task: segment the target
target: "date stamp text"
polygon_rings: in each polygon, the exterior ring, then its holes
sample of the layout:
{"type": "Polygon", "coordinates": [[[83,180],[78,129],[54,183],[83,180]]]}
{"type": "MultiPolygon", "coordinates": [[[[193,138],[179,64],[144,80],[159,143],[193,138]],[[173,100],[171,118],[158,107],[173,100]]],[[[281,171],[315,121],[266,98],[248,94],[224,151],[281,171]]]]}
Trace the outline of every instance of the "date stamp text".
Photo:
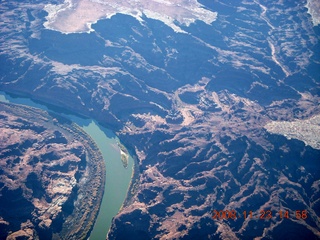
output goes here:
{"type": "Polygon", "coordinates": [[[307,210],[297,210],[292,212],[287,210],[271,211],[273,210],[261,210],[258,212],[254,212],[249,210],[245,210],[241,212],[238,212],[234,210],[213,210],[212,214],[212,218],[215,220],[230,219],[236,220],[237,219],[246,219],[248,218],[253,219],[268,220],[273,218],[286,219],[290,219],[290,218],[298,220],[300,219],[305,220],[308,218],[308,214],[307,210]]]}

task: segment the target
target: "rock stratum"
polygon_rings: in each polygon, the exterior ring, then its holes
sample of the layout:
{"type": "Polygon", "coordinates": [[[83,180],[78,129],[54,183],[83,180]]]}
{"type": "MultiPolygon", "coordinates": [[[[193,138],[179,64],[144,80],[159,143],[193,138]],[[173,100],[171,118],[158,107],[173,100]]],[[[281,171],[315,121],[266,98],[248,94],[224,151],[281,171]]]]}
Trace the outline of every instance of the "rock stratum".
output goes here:
{"type": "Polygon", "coordinates": [[[318,16],[319,10],[317,1],[218,0],[214,1],[128,1],[124,3],[117,1],[69,1],[6,1],[1,3],[0,74],[0,89],[56,105],[93,118],[115,131],[124,145],[138,157],[139,176],[130,189],[130,197],[114,220],[108,235],[110,239],[320,239],[320,152],[317,148],[319,140],[318,132],[295,126],[301,120],[306,127],[320,112],[320,54],[318,16]],[[214,210],[237,211],[237,219],[213,219],[214,210]],[[269,213],[259,219],[264,211],[271,211],[272,218],[269,213]],[[277,127],[268,131],[268,123],[277,127]],[[301,210],[308,214],[302,219],[301,210]],[[288,218],[279,212],[288,212],[288,218]],[[97,15],[93,9],[101,9],[97,15]],[[207,16],[199,17],[199,11],[207,16]],[[282,135],[290,133],[290,139],[282,135]]]}
{"type": "Polygon", "coordinates": [[[76,125],[57,115],[29,107],[11,104],[0,103],[0,189],[0,239],[85,239],[92,227],[99,208],[103,193],[105,178],[105,168],[103,159],[94,142],[76,125]]]}

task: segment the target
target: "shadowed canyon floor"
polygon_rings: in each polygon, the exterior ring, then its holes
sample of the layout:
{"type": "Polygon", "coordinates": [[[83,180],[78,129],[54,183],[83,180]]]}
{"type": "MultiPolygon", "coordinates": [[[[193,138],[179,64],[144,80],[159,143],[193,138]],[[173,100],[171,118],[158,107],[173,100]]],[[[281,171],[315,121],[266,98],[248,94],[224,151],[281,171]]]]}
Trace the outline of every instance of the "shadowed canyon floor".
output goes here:
{"type": "Polygon", "coordinates": [[[126,204],[115,218],[108,235],[109,239],[275,239],[318,239],[320,235],[320,155],[318,130],[308,131],[320,127],[316,120],[320,113],[320,56],[319,51],[320,30],[317,24],[317,12],[309,8],[318,5],[312,1],[266,1],[262,0],[224,1],[173,1],[178,11],[170,12],[168,1],[130,1],[120,5],[97,1],[81,1],[73,6],[71,1],[4,2],[0,7],[1,14],[0,63],[0,90],[31,97],[93,118],[114,130],[123,144],[138,157],[139,179],[132,186],[126,204]],[[76,18],[94,8],[101,3],[101,18],[86,20],[90,27],[74,26],[76,18]],[[237,219],[212,219],[213,210],[237,211],[237,219]],[[59,29],[59,25],[67,28],[70,23],[75,29],[59,29]],[[260,219],[263,211],[271,211],[272,218],[269,213],[260,219]],[[307,217],[301,218],[301,211],[307,211],[307,217]],[[200,12],[209,18],[199,18],[200,12]],[[281,214],[288,211],[288,218],[281,214]]]}

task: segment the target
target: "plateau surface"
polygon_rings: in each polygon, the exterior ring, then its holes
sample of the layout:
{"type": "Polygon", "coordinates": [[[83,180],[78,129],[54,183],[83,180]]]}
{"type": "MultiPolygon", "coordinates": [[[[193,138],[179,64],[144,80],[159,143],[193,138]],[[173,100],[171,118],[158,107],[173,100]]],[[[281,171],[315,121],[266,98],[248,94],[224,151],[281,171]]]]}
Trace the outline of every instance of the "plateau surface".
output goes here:
{"type": "Polygon", "coordinates": [[[127,148],[137,156],[139,173],[138,180],[132,184],[126,203],[114,219],[108,235],[110,239],[318,239],[320,235],[320,150],[312,142],[320,142],[316,131],[308,131],[309,126],[318,130],[318,122],[314,124],[313,119],[320,114],[320,29],[318,23],[319,6],[316,1],[294,0],[266,0],[132,1],[25,1],[3,1],[0,7],[1,22],[0,45],[0,90],[23,95],[91,117],[112,129],[127,148]],[[238,212],[237,219],[212,219],[214,210],[238,212]],[[263,211],[271,211],[272,218],[259,218],[263,211]],[[307,211],[307,218],[301,218],[301,211],[307,211]],[[304,127],[294,127],[296,123],[303,123],[304,127]],[[278,126],[276,130],[270,130],[269,126],[278,126]]]}

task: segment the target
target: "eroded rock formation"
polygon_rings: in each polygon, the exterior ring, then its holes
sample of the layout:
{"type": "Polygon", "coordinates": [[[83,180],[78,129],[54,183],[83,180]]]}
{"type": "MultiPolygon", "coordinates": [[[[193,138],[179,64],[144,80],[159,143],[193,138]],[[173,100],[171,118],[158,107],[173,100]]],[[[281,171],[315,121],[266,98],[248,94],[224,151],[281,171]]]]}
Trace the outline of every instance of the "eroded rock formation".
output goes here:
{"type": "Polygon", "coordinates": [[[105,170],[103,159],[93,141],[77,126],[62,117],[28,107],[10,104],[0,103],[0,165],[1,169],[0,176],[0,227],[0,238],[19,239],[23,237],[30,239],[48,239],[52,238],[59,239],[80,239],[85,237],[91,228],[96,216],[103,193],[105,170]]]}

